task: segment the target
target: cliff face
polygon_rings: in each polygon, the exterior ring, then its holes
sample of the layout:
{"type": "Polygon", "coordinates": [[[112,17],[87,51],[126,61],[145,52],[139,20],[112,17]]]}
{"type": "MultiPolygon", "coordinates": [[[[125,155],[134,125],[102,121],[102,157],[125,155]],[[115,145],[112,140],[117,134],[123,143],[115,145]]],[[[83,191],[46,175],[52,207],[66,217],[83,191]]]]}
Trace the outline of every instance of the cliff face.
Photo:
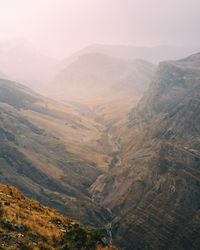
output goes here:
{"type": "Polygon", "coordinates": [[[109,174],[102,176],[99,184],[103,187],[100,194],[93,189],[93,196],[111,208],[114,214],[113,227],[114,242],[129,249],[197,249],[200,243],[200,202],[199,198],[200,192],[200,53],[181,60],[161,63],[154,79],[149,89],[136,107],[129,113],[129,121],[120,138],[121,148],[120,156],[122,160],[120,166],[116,165],[109,174]],[[109,202],[108,197],[115,197],[109,202]]]}

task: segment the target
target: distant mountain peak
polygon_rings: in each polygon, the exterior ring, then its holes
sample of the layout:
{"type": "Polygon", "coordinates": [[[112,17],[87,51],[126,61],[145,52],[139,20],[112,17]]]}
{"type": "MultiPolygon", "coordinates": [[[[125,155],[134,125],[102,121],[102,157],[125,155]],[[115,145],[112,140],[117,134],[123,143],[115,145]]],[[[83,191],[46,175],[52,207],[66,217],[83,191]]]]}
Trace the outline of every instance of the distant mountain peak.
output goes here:
{"type": "Polygon", "coordinates": [[[34,86],[38,81],[41,82],[45,80],[50,78],[50,74],[51,75],[54,68],[57,64],[57,60],[43,54],[28,41],[20,38],[21,39],[13,39],[9,41],[0,42],[0,70],[7,75],[9,79],[15,79],[15,80],[27,83],[27,81],[30,87],[34,86]]]}

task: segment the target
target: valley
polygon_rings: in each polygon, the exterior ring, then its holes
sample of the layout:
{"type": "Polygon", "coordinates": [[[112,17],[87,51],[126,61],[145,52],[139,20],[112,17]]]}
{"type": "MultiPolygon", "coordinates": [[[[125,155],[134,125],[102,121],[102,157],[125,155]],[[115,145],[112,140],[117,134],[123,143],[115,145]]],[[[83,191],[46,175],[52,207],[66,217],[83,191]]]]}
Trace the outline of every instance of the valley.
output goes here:
{"type": "Polygon", "coordinates": [[[113,106],[107,103],[106,107],[98,107],[90,118],[105,126],[102,136],[104,147],[109,155],[113,156],[107,171],[99,176],[89,189],[93,202],[101,205],[112,212],[112,219],[108,225],[112,225],[111,229],[113,242],[119,246],[131,249],[173,249],[175,245],[177,249],[196,249],[199,244],[199,198],[199,137],[199,83],[200,79],[199,72],[199,66],[200,58],[198,53],[182,60],[165,62],[161,63],[149,89],[135,107],[127,105],[120,116],[116,119],[115,115],[118,109],[116,100],[116,109],[113,113],[113,120],[107,116],[109,109],[113,111],[113,106]]]}
{"type": "Polygon", "coordinates": [[[78,219],[82,223],[86,225],[93,226],[101,230],[107,225],[107,236],[110,243],[112,242],[111,226],[112,216],[112,212],[105,206],[96,201],[90,192],[92,185],[96,183],[99,178],[109,172],[115,165],[120,166],[121,161],[119,153],[120,150],[118,141],[116,137],[112,132],[112,124],[121,121],[117,114],[113,115],[113,110],[117,110],[121,106],[122,117],[126,117],[126,107],[132,107],[132,99],[124,101],[123,99],[112,101],[107,104],[97,104],[93,105],[86,103],[76,103],[76,106],[70,102],[62,104],[58,102],[39,95],[20,84],[6,80],[0,79],[1,145],[0,161],[1,163],[0,174],[0,182],[7,185],[13,185],[30,198],[40,201],[42,204],[47,205],[74,219],[78,219]]]}
{"type": "Polygon", "coordinates": [[[199,219],[200,207],[199,203],[200,183],[199,110],[200,55],[196,54],[177,61],[168,61],[160,63],[157,71],[155,66],[143,61],[129,62],[96,54],[84,56],[64,71],[57,79],[61,79],[55,90],[45,97],[18,83],[4,79],[0,79],[0,134],[1,138],[0,153],[0,182],[7,185],[13,185],[30,198],[40,201],[43,205],[47,205],[72,218],[78,220],[86,226],[94,227],[106,234],[107,241],[125,249],[175,249],[196,249],[199,243],[199,219]],[[75,85],[80,87],[82,79],[85,91],[80,95],[76,88],[67,85],[69,81],[69,76],[73,75],[71,79],[75,85]],[[119,66],[123,68],[124,78],[118,81],[115,73],[119,66]],[[107,84],[107,78],[103,78],[93,86],[99,77],[106,74],[111,84],[107,84]],[[103,95],[98,95],[93,89],[102,90],[103,95]],[[127,87],[121,86],[124,81],[127,87]],[[82,67],[82,59],[86,66],[82,67]],[[101,68],[98,73],[95,68],[101,68]],[[71,98],[68,94],[73,92],[71,98]],[[135,77],[139,80],[134,82],[135,77]]]}
{"type": "Polygon", "coordinates": [[[200,0],[173,0],[169,1],[147,0],[75,0],[1,0],[0,6],[0,250],[200,250],[200,25],[200,0]]]}

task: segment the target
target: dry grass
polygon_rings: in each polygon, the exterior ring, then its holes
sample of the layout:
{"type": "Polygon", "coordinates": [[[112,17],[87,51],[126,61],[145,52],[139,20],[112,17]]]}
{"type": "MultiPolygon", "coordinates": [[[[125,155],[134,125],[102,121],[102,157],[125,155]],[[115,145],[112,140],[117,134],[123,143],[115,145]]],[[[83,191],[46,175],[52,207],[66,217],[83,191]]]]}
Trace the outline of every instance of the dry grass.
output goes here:
{"type": "MultiPolygon", "coordinates": [[[[23,195],[15,188],[11,186],[0,185],[0,195],[1,199],[0,214],[0,245],[1,249],[32,249],[36,250],[41,249],[61,249],[63,244],[67,244],[70,249],[74,249],[74,242],[69,240],[69,242],[63,241],[65,232],[70,232],[71,228],[75,224],[87,233],[88,232],[87,239],[89,245],[91,237],[88,230],[79,226],[78,222],[73,221],[70,219],[61,215],[55,210],[41,205],[39,202],[29,199],[23,195]]],[[[100,244],[96,244],[96,249],[117,249],[111,246],[105,248],[100,244]]],[[[84,247],[80,249],[85,249],[84,247]]],[[[86,248],[91,249],[93,248],[86,248]]]]}
{"type": "Polygon", "coordinates": [[[7,186],[0,186],[1,194],[1,202],[9,202],[10,206],[3,205],[3,212],[2,219],[10,221],[13,224],[19,224],[24,226],[35,232],[42,237],[46,238],[46,239],[49,244],[53,244],[52,239],[54,238],[59,240],[61,236],[61,230],[62,226],[59,227],[50,220],[55,217],[63,222],[61,224],[66,226],[72,221],[67,218],[62,216],[55,210],[50,209],[47,207],[41,206],[39,202],[31,200],[20,194],[18,190],[13,187],[7,186]]]}

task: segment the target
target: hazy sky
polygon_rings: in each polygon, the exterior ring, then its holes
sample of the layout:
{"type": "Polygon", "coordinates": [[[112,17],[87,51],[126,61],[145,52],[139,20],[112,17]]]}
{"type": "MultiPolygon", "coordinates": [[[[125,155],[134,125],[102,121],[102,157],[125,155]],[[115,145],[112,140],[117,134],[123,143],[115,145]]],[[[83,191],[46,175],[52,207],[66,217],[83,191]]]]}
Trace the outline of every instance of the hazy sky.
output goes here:
{"type": "Polygon", "coordinates": [[[200,45],[200,0],[0,0],[0,40],[4,40],[17,37],[18,38],[22,37],[30,41],[44,52],[57,57],[64,57],[83,47],[93,43],[112,44],[139,45],[151,46],[163,44],[166,45],[200,45]]]}

